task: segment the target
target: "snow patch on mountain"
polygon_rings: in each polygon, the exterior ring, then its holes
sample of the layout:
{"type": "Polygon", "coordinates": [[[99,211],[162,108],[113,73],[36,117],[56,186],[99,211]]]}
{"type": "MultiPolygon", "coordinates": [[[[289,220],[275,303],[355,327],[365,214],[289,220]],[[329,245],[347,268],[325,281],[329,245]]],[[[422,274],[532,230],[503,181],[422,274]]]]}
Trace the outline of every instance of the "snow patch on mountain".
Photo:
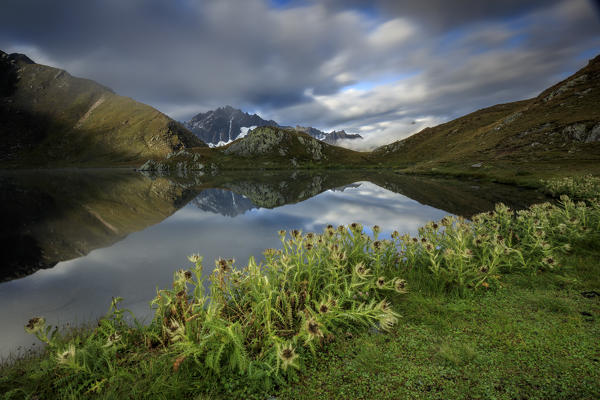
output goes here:
{"type": "Polygon", "coordinates": [[[251,126],[249,127],[241,127],[240,129],[240,133],[235,137],[237,138],[227,141],[219,141],[219,142],[215,144],[211,143],[208,143],[208,146],[212,148],[225,146],[231,143],[235,140],[240,139],[244,137],[252,130],[258,127],[256,126],[251,126]]]}

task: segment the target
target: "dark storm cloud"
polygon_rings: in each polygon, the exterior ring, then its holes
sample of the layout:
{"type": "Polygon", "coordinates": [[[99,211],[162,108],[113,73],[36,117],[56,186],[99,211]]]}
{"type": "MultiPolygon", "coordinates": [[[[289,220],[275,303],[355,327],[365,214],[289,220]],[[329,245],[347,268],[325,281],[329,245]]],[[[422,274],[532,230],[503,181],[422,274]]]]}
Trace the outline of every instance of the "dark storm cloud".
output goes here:
{"type": "Polygon", "coordinates": [[[420,0],[416,1],[412,0],[312,0],[316,3],[325,3],[330,10],[335,12],[350,7],[365,11],[372,10],[374,15],[405,17],[414,19],[432,29],[439,30],[446,30],[470,23],[495,20],[500,20],[523,14],[542,7],[549,7],[561,0],[498,0],[484,1],[462,0],[420,0]]]}
{"type": "Polygon", "coordinates": [[[2,27],[2,46],[33,45],[49,57],[76,74],[85,75],[109,85],[119,92],[153,102],[190,102],[222,104],[223,100],[233,103],[287,104],[301,100],[304,87],[319,87],[321,91],[333,91],[325,77],[306,73],[319,67],[320,63],[344,44],[345,39],[354,36],[352,22],[342,17],[328,17],[322,9],[302,9],[274,12],[261,1],[250,0],[235,2],[213,1],[196,2],[186,1],[169,2],[159,1],[69,1],[53,2],[25,0],[11,2],[3,14],[8,23],[2,27]],[[338,25],[334,31],[329,30],[326,18],[338,25]]]}
{"type": "Polygon", "coordinates": [[[75,75],[95,79],[122,94],[149,103],[176,118],[188,118],[197,112],[227,104],[262,113],[263,117],[277,119],[280,123],[311,125],[323,128],[349,128],[371,137],[366,143],[381,144],[481,107],[531,96],[581,67],[600,47],[600,26],[592,2],[585,0],[505,1],[381,0],[372,1],[174,0],[94,0],[86,1],[4,0],[1,6],[0,49],[26,52],[37,61],[65,68],[75,75]]]}

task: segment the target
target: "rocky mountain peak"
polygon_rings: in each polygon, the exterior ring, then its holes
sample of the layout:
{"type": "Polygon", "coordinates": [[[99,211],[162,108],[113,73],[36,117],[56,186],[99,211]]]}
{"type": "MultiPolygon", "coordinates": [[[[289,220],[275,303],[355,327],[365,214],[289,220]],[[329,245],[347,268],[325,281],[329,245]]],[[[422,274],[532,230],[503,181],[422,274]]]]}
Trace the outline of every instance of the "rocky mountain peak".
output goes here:
{"type": "Polygon", "coordinates": [[[332,144],[341,139],[363,139],[359,134],[348,134],[344,131],[335,131],[328,133],[312,127],[306,127],[298,125],[294,127],[279,125],[276,121],[270,120],[266,120],[255,114],[249,114],[239,109],[227,105],[213,110],[198,114],[183,124],[205,142],[214,147],[226,145],[239,138],[245,137],[251,129],[258,127],[267,126],[280,127],[305,133],[316,139],[332,144]]]}

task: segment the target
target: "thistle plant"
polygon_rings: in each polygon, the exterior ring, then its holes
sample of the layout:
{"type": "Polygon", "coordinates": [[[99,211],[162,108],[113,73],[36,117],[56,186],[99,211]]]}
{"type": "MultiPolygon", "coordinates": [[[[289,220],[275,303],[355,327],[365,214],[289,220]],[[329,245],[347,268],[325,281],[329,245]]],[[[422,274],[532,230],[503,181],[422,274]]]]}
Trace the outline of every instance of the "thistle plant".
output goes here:
{"type": "Polygon", "coordinates": [[[584,176],[566,177],[540,181],[547,191],[547,192],[557,197],[561,195],[567,195],[573,198],[586,200],[600,197],[600,177],[595,177],[591,175],[586,175],[584,176]]]}

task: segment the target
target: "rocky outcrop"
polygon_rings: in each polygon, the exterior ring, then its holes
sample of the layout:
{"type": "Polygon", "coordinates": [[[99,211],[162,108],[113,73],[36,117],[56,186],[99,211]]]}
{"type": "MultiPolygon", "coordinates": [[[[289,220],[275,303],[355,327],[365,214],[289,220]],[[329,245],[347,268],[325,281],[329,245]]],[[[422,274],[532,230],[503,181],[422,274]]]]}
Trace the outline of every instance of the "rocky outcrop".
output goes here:
{"type": "Polygon", "coordinates": [[[562,131],[563,136],[577,142],[586,143],[591,143],[600,141],[600,123],[595,124],[591,123],[574,123],[576,124],[569,125],[563,128],[562,131]]]}
{"type": "Polygon", "coordinates": [[[324,157],[323,152],[323,144],[315,140],[298,136],[297,139],[302,145],[306,147],[307,152],[312,156],[313,160],[320,161],[324,157]]]}
{"type": "Polygon", "coordinates": [[[225,154],[233,154],[244,157],[257,156],[261,156],[269,154],[278,154],[283,156],[287,155],[284,149],[279,146],[284,138],[286,137],[286,132],[275,128],[263,128],[261,129],[256,129],[253,131],[246,137],[232,144],[225,150],[225,154]]]}
{"type": "Polygon", "coordinates": [[[298,133],[292,130],[270,127],[262,127],[254,130],[246,137],[231,144],[224,152],[226,155],[235,155],[243,157],[257,157],[270,156],[291,158],[291,162],[294,167],[298,166],[297,159],[308,160],[319,162],[327,159],[325,152],[325,148],[326,144],[307,135],[298,133]]]}

